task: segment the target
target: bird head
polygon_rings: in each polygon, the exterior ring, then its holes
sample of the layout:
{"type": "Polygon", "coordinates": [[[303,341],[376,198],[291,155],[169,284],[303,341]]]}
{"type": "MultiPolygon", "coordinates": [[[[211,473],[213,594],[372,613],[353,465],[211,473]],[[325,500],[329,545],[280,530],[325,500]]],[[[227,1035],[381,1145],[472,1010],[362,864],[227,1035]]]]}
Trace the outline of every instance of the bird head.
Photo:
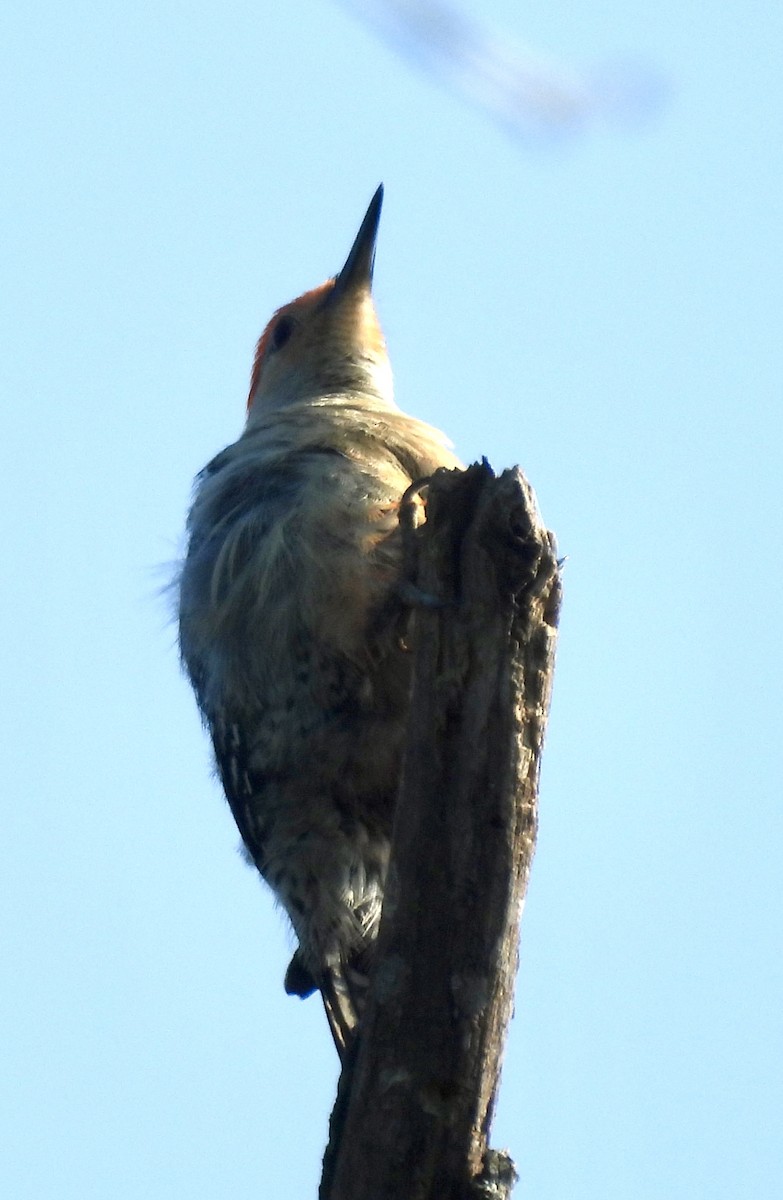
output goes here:
{"type": "Polygon", "coordinates": [[[392,404],[391,372],[386,347],[373,302],[371,289],[376,240],[383,196],[381,184],[372,199],[346,261],[339,274],[276,311],[257,344],[248,402],[248,422],[258,415],[298,402],[348,394],[392,404]]]}

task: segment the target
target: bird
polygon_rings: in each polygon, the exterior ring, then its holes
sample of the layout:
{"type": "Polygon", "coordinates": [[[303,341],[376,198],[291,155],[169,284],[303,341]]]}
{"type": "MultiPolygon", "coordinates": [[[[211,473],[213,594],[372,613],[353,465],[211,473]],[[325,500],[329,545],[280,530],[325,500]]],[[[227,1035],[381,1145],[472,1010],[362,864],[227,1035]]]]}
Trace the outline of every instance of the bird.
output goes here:
{"type": "Polygon", "coordinates": [[[179,643],[182,661],[213,744],[216,767],[248,857],[287,914],[298,944],[285,978],[286,991],[303,997],[320,989],[336,1048],[344,1060],[351,1047],[364,1009],[381,914],[410,698],[412,653],[406,636],[411,601],[405,587],[405,549],[399,514],[404,497],[440,468],[461,468],[448,437],[430,425],[403,412],[395,401],[389,359],[372,292],[376,243],[383,197],[378,186],[340,273],[275,311],[256,346],[243,433],[197,475],[186,528],[187,548],[177,576],[179,643]]]}

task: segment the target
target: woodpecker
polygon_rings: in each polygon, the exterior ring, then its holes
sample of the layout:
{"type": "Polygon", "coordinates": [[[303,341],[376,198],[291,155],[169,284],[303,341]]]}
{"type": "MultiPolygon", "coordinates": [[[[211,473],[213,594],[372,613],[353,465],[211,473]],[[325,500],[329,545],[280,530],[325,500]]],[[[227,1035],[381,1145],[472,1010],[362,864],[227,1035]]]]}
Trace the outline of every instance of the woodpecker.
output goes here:
{"type": "Polygon", "coordinates": [[[340,273],[275,312],[256,346],[244,432],[197,475],[187,526],[188,546],[178,579],[180,651],[214,747],[217,769],[249,858],[287,913],[299,944],[286,977],[286,990],[303,996],[320,988],[335,1043],[344,1057],[359,1019],[380,918],[410,692],[410,655],[404,641],[403,559],[399,512],[405,491],[440,468],[461,466],[443,433],[401,411],[394,401],[390,364],[370,289],[384,188],[378,187],[340,273]]]}

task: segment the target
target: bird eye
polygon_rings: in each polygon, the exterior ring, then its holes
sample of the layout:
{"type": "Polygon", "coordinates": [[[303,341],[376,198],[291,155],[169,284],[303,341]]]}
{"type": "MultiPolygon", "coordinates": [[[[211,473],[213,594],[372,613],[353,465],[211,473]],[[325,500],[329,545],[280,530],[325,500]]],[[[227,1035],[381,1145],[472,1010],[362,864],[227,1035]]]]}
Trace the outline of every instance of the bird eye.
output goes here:
{"type": "Polygon", "coordinates": [[[289,317],[283,316],[279,320],[273,329],[270,344],[270,350],[273,352],[282,348],[290,338],[294,327],[293,321],[289,317]]]}

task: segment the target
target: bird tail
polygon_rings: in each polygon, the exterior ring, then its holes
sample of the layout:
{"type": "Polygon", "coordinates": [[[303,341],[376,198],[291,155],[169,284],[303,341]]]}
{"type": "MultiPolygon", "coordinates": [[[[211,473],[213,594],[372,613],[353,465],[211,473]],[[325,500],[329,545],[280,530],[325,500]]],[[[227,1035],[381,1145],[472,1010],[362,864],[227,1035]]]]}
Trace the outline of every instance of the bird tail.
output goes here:
{"type": "Polygon", "coordinates": [[[341,1063],[345,1062],[353,1042],[360,1015],[350,989],[346,972],[341,966],[327,968],[320,985],[321,994],[328,1023],[341,1063]]]}
{"type": "Polygon", "coordinates": [[[326,967],[317,982],[296,951],[285,976],[285,992],[304,998],[316,990],[320,990],[329,1026],[341,1063],[345,1064],[353,1046],[358,1025],[365,1007],[369,980],[367,965],[360,956],[348,963],[341,960],[326,967]]]}

